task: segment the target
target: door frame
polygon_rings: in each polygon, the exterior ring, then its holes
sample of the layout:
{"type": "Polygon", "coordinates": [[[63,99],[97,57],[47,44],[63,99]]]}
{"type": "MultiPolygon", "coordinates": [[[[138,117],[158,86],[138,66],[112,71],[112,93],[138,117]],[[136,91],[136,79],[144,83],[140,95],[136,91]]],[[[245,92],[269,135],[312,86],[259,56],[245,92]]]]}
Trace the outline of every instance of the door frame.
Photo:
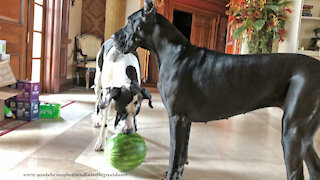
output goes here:
{"type": "MultiPolygon", "coordinates": [[[[218,31],[219,29],[220,18],[220,14],[218,13],[203,9],[202,9],[188,5],[177,2],[169,2],[168,7],[168,19],[172,24],[173,20],[173,14],[174,10],[177,10],[189,13],[191,13],[193,17],[195,15],[193,14],[216,17],[216,21],[213,25],[213,32],[212,36],[213,38],[210,43],[210,47],[212,47],[212,49],[216,49],[218,31]]],[[[192,28],[191,30],[191,34],[190,41],[192,38],[192,28]]]]}
{"type": "MultiPolygon", "coordinates": [[[[43,78],[44,86],[43,91],[47,93],[58,93],[65,88],[66,84],[72,88],[73,82],[66,80],[66,73],[60,71],[66,70],[64,68],[66,61],[61,60],[61,51],[62,43],[65,43],[64,37],[62,37],[63,27],[68,28],[69,26],[63,26],[63,15],[68,19],[64,19],[68,24],[69,20],[69,10],[70,0],[46,0],[46,22],[44,31],[45,35],[44,40],[45,40],[44,49],[44,59],[43,63],[44,69],[43,78]]],[[[69,44],[69,41],[65,42],[69,44]]]]}
{"type": "MultiPolygon", "coordinates": [[[[33,35],[34,29],[33,31],[34,21],[34,4],[38,4],[33,1],[35,0],[28,0],[28,13],[27,42],[26,61],[26,68],[28,81],[32,79],[32,61],[33,39],[33,35]]],[[[43,6],[42,4],[43,10],[43,11],[42,32],[42,37],[41,35],[42,45],[40,61],[40,92],[42,92],[44,83],[43,80],[44,64],[45,44],[45,37],[46,31],[45,33],[46,21],[46,5],[47,1],[43,0],[43,6]]]]}

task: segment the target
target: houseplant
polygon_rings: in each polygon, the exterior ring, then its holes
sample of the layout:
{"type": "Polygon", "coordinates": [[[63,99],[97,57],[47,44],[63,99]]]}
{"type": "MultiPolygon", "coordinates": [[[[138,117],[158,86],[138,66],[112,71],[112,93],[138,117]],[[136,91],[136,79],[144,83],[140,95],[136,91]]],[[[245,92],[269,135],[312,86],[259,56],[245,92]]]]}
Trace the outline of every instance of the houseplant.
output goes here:
{"type": "Polygon", "coordinates": [[[286,32],[285,28],[286,18],[285,12],[291,13],[291,10],[286,6],[291,2],[286,0],[231,0],[227,7],[229,7],[227,13],[230,17],[229,21],[231,25],[231,30],[233,33],[233,39],[237,39],[237,46],[239,47],[245,34],[248,41],[248,45],[249,53],[271,53],[272,49],[272,45],[274,41],[280,42],[283,41],[284,36],[286,32]]]}

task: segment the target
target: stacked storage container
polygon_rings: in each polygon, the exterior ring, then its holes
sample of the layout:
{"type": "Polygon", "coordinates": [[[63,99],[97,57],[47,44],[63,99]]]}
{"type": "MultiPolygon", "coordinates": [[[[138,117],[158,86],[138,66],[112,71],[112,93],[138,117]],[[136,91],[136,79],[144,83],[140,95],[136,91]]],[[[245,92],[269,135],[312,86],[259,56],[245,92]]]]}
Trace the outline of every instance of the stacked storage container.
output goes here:
{"type": "Polygon", "coordinates": [[[10,86],[19,90],[23,90],[23,93],[17,96],[6,101],[6,104],[12,112],[16,115],[17,119],[22,120],[30,121],[39,119],[39,108],[40,104],[39,100],[40,88],[40,84],[39,82],[35,82],[29,81],[23,80],[25,81],[18,81],[15,88],[13,84],[13,86],[10,86]]]}

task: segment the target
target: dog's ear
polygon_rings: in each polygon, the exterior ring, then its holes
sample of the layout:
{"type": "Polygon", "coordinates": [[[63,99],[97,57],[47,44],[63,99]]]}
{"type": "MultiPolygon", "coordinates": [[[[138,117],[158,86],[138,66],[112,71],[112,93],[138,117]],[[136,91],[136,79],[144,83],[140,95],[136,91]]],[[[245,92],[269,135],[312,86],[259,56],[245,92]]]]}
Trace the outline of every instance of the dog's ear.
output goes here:
{"type": "Polygon", "coordinates": [[[118,115],[118,112],[117,112],[115,120],[114,129],[116,129],[116,127],[119,123],[121,119],[120,115],[118,115]]]}
{"type": "Polygon", "coordinates": [[[152,15],[155,14],[156,10],[153,0],[144,0],[143,15],[146,16],[152,15]]]}
{"type": "Polygon", "coordinates": [[[148,99],[149,101],[149,107],[152,108],[153,108],[151,98],[152,98],[151,94],[146,88],[142,88],[141,91],[142,96],[143,94],[143,99],[148,99]]]}
{"type": "MultiPolygon", "coordinates": [[[[110,92],[107,94],[105,98],[104,97],[102,94],[100,95],[101,99],[100,107],[101,109],[105,109],[110,103],[112,99],[116,100],[118,97],[119,99],[119,97],[121,93],[121,88],[112,88],[110,92]]],[[[103,93],[102,91],[101,93],[103,93]]]]}

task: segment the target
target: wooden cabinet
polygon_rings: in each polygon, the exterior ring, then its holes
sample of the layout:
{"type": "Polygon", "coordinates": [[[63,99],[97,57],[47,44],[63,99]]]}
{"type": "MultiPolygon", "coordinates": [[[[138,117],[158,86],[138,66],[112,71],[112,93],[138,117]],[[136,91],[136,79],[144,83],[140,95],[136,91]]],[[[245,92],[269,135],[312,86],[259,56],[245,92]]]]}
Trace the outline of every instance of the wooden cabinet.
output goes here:
{"type": "Polygon", "coordinates": [[[1,0],[0,11],[0,39],[7,41],[7,54],[10,54],[10,64],[16,79],[25,79],[27,76],[26,70],[27,68],[26,58],[27,36],[27,22],[28,4],[28,0],[1,0]]]}

